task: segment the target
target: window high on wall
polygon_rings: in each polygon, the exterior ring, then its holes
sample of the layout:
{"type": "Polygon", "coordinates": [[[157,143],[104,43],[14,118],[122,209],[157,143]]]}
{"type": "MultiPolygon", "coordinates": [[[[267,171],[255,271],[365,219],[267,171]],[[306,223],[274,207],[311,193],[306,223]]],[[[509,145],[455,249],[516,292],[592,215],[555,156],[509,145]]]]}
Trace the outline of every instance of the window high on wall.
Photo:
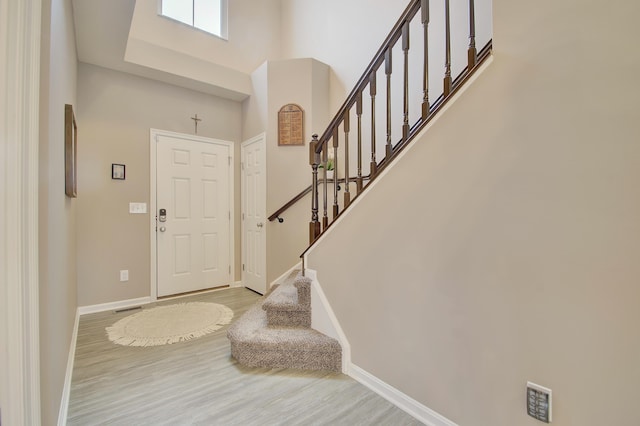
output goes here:
{"type": "Polygon", "coordinates": [[[215,35],[222,38],[227,38],[227,0],[161,0],[161,15],[181,22],[191,26],[215,35]]]}

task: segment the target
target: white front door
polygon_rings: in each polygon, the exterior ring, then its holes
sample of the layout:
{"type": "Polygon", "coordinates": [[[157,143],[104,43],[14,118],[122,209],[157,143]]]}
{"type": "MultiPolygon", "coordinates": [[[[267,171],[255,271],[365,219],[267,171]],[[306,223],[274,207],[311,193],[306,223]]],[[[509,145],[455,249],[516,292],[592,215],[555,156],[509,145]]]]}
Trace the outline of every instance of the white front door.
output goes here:
{"type": "Polygon", "coordinates": [[[230,171],[231,147],[228,143],[176,134],[157,134],[156,139],[156,173],[157,257],[157,296],[164,296],[211,288],[231,284],[231,261],[230,244],[231,232],[230,171]]]}
{"type": "Polygon", "coordinates": [[[266,237],[265,239],[267,221],[266,216],[266,156],[265,137],[262,135],[241,143],[242,167],[241,181],[242,189],[242,277],[243,285],[261,294],[265,293],[267,288],[266,277],[266,237]]]}

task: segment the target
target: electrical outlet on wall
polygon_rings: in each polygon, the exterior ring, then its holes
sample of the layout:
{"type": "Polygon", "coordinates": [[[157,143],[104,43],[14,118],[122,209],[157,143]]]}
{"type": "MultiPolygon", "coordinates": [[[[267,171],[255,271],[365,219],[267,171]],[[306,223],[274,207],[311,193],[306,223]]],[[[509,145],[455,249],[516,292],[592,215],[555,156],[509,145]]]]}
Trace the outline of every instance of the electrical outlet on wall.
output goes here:
{"type": "Polygon", "coordinates": [[[546,388],[531,382],[527,382],[527,412],[529,416],[546,423],[551,423],[552,417],[552,393],[551,389],[546,388]]]}
{"type": "Polygon", "coordinates": [[[127,270],[120,270],[120,280],[121,282],[128,281],[129,277],[129,271],[127,270]]]}

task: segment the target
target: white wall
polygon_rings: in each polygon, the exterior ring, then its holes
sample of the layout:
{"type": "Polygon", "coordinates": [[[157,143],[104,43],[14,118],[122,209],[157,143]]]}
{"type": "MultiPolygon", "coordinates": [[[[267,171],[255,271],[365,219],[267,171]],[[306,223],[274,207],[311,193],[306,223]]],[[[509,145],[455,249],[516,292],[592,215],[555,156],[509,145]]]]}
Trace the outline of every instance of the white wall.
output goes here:
{"type": "Polygon", "coordinates": [[[309,0],[282,0],[282,57],[312,57],[331,66],[330,87],[330,110],[335,113],[372,58],[407,5],[407,0],[354,0],[347,2],[332,0],[320,2],[309,0]]]}
{"type": "MultiPolygon", "coordinates": [[[[149,215],[132,215],[128,213],[129,202],[150,202],[149,139],[150,128],[193,134],[194,124],[190,118],[196,113],[203,119],[198,126],[198,135],[236,142],[235,158],[239,159],[239,145],[241,134],[240,103],[87,64],[80,64],[78,78],[79,111],[77,115],[79,131],[78,156],[78,304],[84,306],[150,296],[150,255],[149,215]],[[111,163],[125,164],[127,180],[122,181],[111,180],[111,163]],[[119,282],[119,272],[123,269],[129,269],[129,282],[119,282]]],[[[236,230],[236,256],[235,274],[239,280],[240,242],[239,225],[236,230]]],[[[238,216],[240,211],[240,198],[236,196],[235,209],[238,216]]],[[[239,188],[239,167],[236,167],[236,188],[239,188]]],[[[237,215],[236,224],[241,223],[237,215]]]]}
{"type": "Polygon", "coordinates": [[[77,304],[76,290],[77,238],[76,220],[77,216],[77,200],[65,196],[64,139],[64,120],[65,104],[72,104],[77,114],[76,89],[77,61],[71,4],[69,0],[43,1],[42,43],[41,50],[40,166],[39,223],[40,335],[41,390],[42,424],[56,424],[65,376],[66,367],[77,304]]]}
{"type": "Polygon", "coordinates": [[[571,1],[563,3],[528,3],[494,0],[494,63],[411,150],[310,254],[308,266],[318,270],[318,278],[350,342],[354,363],[458,424],[480,426],[533,426],[540,423],[525,414],[525,386],[528,379],[553,389],[553,425],[640,425],[636,401],[640,387],[639,288],[640,195],[638,191],[640,147],[637,136],[639,84],[634,84],[640,65],[635,39],[639,4],[627,2],[571,1]],[[593,90],[600,83],[606,90],[593,90]],[[349,262],[341,260],[352,252],[349,262]]]}
{"type": "Polygon", "coordinates": [[[268,98],[268,62],[264,62],[261,66],[256,69],[251,75],[252,92],[251,96],[242,102],[242,138],[244,142],[260,134],[266,130],[269,113],[267,104],[268,98]]]}
{"type": "Polygon", "coordinates": [[[158,0],[137,0],[131,30],[130,37],[148,41],[171,50],[182,52],[186,55],[212,62],[244,73],[249,74],[267,59],[277,59],[279,55],[280,23],[280,5],[278,0],[230,0],[229,4],[228,41],[202,31],[195,31],[181,23],[158,15],[158,0]]]}
{"type": "MultiPolygon", "coordinates": [[[[288,58],[303,57],[312,57],[331,66],[330,91],[330,111],[335,113],[355,84],[408,4],[407,0],[353,0],[346,2],[335,0],[319,2],[311,0],[282,0],[282,57],[288,58]]],[[[468,20],[467,3],[451,2],[452,28],[461,27],[463,31],[452,31],[452,50],[466,49],[468,20]]],[[[484,44],[491,36],[491,0],[476,0],[477,38],[484,44]]],[[[430,36],[433,42],[442,39],[444,12],[441,2],[430,2],[431,15],[430,22],[430,36]]],[[[434,69],[444,71],[444,60],[440,52],[444,51],[444,44],[433,43],[431,53],[434,69]]],[[[396,58],[395,67],[400,70],[400,57],[396,58]]],[[[459,64],[454,64],[454,70],[460,69],[459,64]]],[[[443,75],[439,75],[438,82],[442,80],[443,75]]],[[[415,46],[421,48],[419,43],[415,46]]]]}
{"type": "Polygon", "coordinates": [[[251,92],[249,76],[263,61],[271,59],[280,59],[280,2],[276,0],[229,0],[228,41],[202,31],[195,31],[182,23],[168,19],[158,15],[158,0],[137,0],[133,16],[127,44],[126,61],[187,77],[247,95],[251,92]]]}

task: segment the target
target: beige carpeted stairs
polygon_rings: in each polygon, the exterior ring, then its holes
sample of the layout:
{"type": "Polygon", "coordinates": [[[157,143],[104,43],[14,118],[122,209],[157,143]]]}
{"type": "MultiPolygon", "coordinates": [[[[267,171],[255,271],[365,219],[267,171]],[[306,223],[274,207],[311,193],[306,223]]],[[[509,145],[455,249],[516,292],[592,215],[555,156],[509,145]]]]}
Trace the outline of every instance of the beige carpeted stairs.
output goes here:
{"type": "Polygon", "coordinates": [[[341,347],[338,341],[310,328],[311,320],[310,280],[300,275],[299,271],[295,271],[272,291],[265,296],[229,327],[227,335],[231,343],[231,353],[241,364],[252,367],[289,368],[341,371],[341,347]]]}

